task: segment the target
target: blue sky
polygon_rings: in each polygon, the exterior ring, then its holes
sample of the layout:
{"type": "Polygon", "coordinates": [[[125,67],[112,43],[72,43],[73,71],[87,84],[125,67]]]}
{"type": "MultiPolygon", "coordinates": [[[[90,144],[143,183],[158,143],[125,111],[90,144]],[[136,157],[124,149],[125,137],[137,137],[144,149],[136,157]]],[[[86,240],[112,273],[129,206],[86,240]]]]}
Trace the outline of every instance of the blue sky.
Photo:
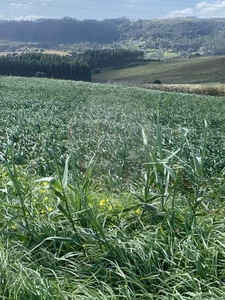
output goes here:
{"type": "Polygon", "coordinates": [[[40,18],[56,18],[69,17],[76,18],[80,20],[87,19],[93,19],[102,20],[108,18],[115,18],[126,17],[130,19],[144,19],[167,18],[193,16],[202,18],[217,17],[225,17],[225,1],[218,0],[216,1],[201,1],[191,0],[187,1],[179,0],[159,0],[155,1],[149,0],[81,0],[18,0],[11,1],[7,0],[0,0],[0,19],[21,20],[34,20],[40,18]]]}

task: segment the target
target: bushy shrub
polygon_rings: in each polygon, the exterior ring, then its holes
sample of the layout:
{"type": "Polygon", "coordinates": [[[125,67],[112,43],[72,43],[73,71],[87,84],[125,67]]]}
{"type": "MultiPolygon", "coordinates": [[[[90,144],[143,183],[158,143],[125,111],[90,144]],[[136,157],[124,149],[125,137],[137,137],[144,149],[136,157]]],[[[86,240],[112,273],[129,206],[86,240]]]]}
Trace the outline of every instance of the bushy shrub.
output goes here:
{"type": "Polygon", "coordinates": [[[45,72],[39,71],[35,73],[35,77],[42,78],[43,77],[47,77],[47,74],[45,72]]]}
{"type": "Polygon", "coordinates": [[[152,83],[155,84],[161,84],[162,82],[158,79],[157,79],[152,83]]]}
{"type": "Polygon", "coordinates": [[[99,74],[101,73],[101,69],[99,68],[94,68],[93,70],[92,68],[92,72],[91,70],[92,74],[96,74],[94,75],[99,74]]]}

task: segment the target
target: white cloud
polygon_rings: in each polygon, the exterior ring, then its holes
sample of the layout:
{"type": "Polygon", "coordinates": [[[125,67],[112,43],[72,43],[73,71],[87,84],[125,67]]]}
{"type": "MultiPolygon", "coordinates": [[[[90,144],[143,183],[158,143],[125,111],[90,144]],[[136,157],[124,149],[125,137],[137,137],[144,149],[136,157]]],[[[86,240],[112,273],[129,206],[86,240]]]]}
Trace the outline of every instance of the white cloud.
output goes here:
{"type": "Polygon", "coordinates": [[[216,1],[203,1],[198,3],[194,6],[179,10],[179,9],[171,11],[171,12],[166,16],[171,18],[178,17],[182,17],[193,16],[202,18],[219,17],[224,17],[225,13],[225,1],[223,0],[218,0],[216,1]]]}
{"type": "Polygon", "coordinates": [[[45,6],[46,5],[50,2],[52,1],[50,0],[34,0],[28,3],[31,5],[41,5],[45,6]]]}
{"type": "Polygon", "coordinates": [[[225,1],[220,1],[208,2],[204,1],[206,2],[200,2],[196,5],[196,9],[201,16],[204,17],[204,16],[211,17],[220,17],[224,16],[225,12],[225,1]]]}
{"type": "Polygon", "coordinates": [[[28,8],[28,4],[22,3],[11,3],[12,8],[13,7],[20,8],[28,8]]]}
{"type": "Polygon", "coordinates": [[[29,15],[27,16],[21,16],[14,18],[14,20],[19,21],[34,21],[39,19],[48,18],[50,17],[44,16],[33,15],[29,15]]]}
{"type": "Polygon", "coordinates": [[[46,6],[49,2],[50,4],[51,0],[35,0],[31,1],[27,3],[14,3],[16,2],[11,3],[11,6],[18,8],[25,8],[27,9],[28,7],[37,6],[46,6]]]}
{"type": "Polygon", "coordinates": [[[194,11],[193,9],[189,7],[189,8],[184,9],[180,10],[174,10],[170,12],[170,13],[166,16],[170,18],[183,17],[192,16],[194,15],[194,11]]]}
{"type": "Polygon", "coordinates": [[[136,1],[137,0],[130,0],[128,5],[126,6],[129,7],[134,7],[134,5],[136,1]]]}

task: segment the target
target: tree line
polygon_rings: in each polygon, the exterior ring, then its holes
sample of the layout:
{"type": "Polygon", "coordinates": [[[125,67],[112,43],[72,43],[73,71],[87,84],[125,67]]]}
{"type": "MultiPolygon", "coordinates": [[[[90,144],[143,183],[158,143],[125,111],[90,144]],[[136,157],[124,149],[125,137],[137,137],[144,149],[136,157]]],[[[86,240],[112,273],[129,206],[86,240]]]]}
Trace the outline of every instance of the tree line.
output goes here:
{"type": "Polygon", "coordinates": [[[91,69],[95,68],[116,67],[125,65],[129,63],[137,62],[144,59],[144,51],[126,49],[124,48],[114,48],[110,49],[88,50],[78,56],[78,57],[84,61],[89,65],[91,69]]]}
{"type": "Polygon", "coordinates": [[[11,54],[4,56],[0,56],[0,75],[8,75],[30,77],[49,77],[59,79],[67,79],[74,80],[91,81],[91,70],[98,68],[113,67],[123,66],[129,63],[138,62],[144,60],[144,51],[132,50],[120,48],[116,49],[109,49],[89,50],[77,56],[76,58],[68,56],[64,56],[33,52],[20,54],[11,54]]]}
{"type": "Polygon", "coordinates": [[[25,42],[36,42],[41,43],[42,47],[55,46],[62,44],[70,44],[88,41],[94,43],[110,43],[113,41],[118,40],[119,36],[117,25],[118,22],[114,20],[105,20],[101,21],[93,20],[79,20],[71,18],[65,18],[61,19],[42,19],[34,21],[12,21],[0,20],[0,40],[7,40],[25,42]]]}
{"type": "Polygon", "coordinates": [[[80,80],[85,81],[91,81],[91,72],[90,68],[86,62],[73,59],[69,57],[57,55],[38,53],[23,53],[25,54],[15,55],[0,56],[0,75],[8,75],[28,77],[38,76],[41,77],[48,77],[60,79],[80,80]]]}

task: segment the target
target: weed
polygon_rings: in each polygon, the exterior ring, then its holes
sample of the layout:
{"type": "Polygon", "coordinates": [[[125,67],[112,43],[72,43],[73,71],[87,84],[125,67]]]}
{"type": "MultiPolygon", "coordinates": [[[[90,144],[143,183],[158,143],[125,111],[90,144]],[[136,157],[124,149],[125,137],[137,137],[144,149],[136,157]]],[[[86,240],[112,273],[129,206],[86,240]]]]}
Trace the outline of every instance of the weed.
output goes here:
{"type": "Polygon", "coordinates": [[[224,103],[223,98],[166,93],[134,88],[41,79],[3,78],[1,90],[0,157],[1,161],[0,172],[0,295],[2,299],[177,299],[223,299],[225,290],[224,283],[225,256],[224,245],[224,117],[223,109],[224,103]]]}

